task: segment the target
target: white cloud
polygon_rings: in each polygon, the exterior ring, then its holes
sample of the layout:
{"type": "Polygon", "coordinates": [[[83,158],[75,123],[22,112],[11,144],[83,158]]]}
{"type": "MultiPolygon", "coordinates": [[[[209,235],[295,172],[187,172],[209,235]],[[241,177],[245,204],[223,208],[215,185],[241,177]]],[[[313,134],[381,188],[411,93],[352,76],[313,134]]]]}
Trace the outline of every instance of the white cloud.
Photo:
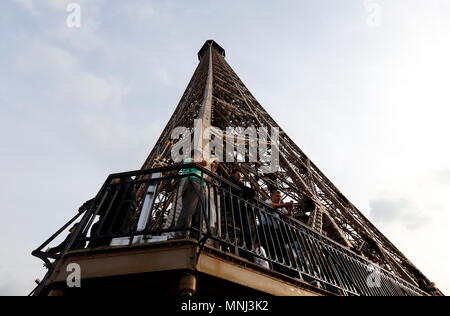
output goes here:
{"type": "Polygon", "coordinates": [[[101,15],[104,5],[104,1],[100,0],[94,1],[87,1],[83,0],[73,1],[48,0],[47,4],[57,12],[59,12],[60,17],[59,22],[51,29],[47,30],[47,37],[53,37],[65,42],[67,46],[83,51],[90,51],[98,48],[102,46],[103,42],[102,38],[98,35],[101,25],[101,15]],[[67,11],[67,5],[72,2],[74,2],[80,5],[81,11],[81,27],[77,28],[71,28],[66,25],[66,19],[69,13],[67,11]]]}
{"type": "MultiPolygon", "coordinates": [[[[101,26],[101,15],[104,4],[104,0],[89,1],[83,0],[13,0],[29,13],[38,19],[40,28],[42,28],[43,35],[48,38],[57,39],[66,42],[67,46],[84,51],[89,51],[97,48],[102,45],[102,40],[98,33],[101,26]],[[67,26],[66,21],[69,14],[66,7],[71,3],[76,3],[80,5],[81,9],[81,27],[77,28],[71,28],[67,26]]],[[[144,10],[144,16],[148,12],[144,10]]]]}
{"type": "Polygon", "coordinates": [[[92,12],[93,10],[97,14],[100,9],[104,4],[106,0],[94,0],[96,1],[88,0],[35,0],[37,1],[45,3],[46,5],[55,10],[66,10],[68,5],[72,3],[76,3],[80,5],[82,8],[88,9],[92,12]]]}
{"type": "Polygon", "coordinates": [[[140,22],[144,22],[144,21],[152,18],[156,13],[156,12],[151,3],[147,1],[146,1],[137,7],[137,12],[136,16],[139,18],[140,22]]]}
{"type": "Polygon", "coordinates": [[[417,208],[414,204],[414,202],[403,198],[399,199],[380,198],[370,202],[371,212],[371,217],[378,223],[385,225],[394,225],[403,226],[411,230],[416,230],[425,226],[430,223],[430,217],[424,215],[424,212],[417,208]]]}
{"type": "Polygon", "coordinates": [[[120,106],[122,99],[128,92],[127,86],[122,82],[120,78],[105,76],[100,76],[82,67],[79,62],[76,56],[64,49],[40,42],[34,42],[32,49],[20,57],[20,69],[32,72],[34,75],[46,78],[52,86],[48,86],[53,97],[58,99],[62,102],[69,100],[81,107],[88,107],[92,109],[104,109],[107,107],[112,108],[120,106]]]}
{"type": "Polygon", "coordinates": [[[33,0],[13,0],[14,2],[18,4],[23,8],[29,13],[35,17],[40,16],[40,12],[35,5],[35,1],[33,0]]]}
{"type": "Polygon", "coordinates": [[[101,38],[97,34],[100,27],[100,22],[93,19],[90,19],[82,17],[81,28],[70,28],[63,24],[47,32],[47,36],[52,37],[58,38],[60,41],[64,41],[70,47],[72,47],[82,51],[91,51],[98,48],[98,47],[102,46],[103,42],[101,38]]]}
{"type": "MultiPolygon", "coordinates": [[[[80,0],[49,0],[45,0],[46,4],[52,8],[58,10],[66,10],[68,4],[73,2],[78,3],[80,3],[80,0]]],[[[81,0],[82,1],[84,0],[81,0]]]]}
{"type": "Polygon", "coordinates": [[[446,169],[448,170],[441,170],[435,173],[433,180],[440,184],[446,185],[446,186],[450,185],[450,169],[446,169]]]}
{"type": "Polygon", "coordinates": [[[153,18],[156,14],[156,11],[153,5],[153,1],[140,0],[136,0],[132,2],[123,2],[118,4],[120,7],[120,13],[123,14],[133,21],[136,20],[141,23],[147,22],[148,20],[153,18]]]}

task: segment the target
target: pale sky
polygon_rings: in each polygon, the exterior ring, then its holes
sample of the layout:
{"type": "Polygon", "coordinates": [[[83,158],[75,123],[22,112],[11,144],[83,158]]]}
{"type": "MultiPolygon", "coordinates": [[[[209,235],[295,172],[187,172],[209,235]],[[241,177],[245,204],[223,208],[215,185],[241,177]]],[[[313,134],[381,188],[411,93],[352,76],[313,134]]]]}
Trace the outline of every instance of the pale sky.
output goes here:
{"type": "Polygon", "coordinates": [[[27,295],[34,286],[33,280],[44,276],[43,264],[29,253],[72,217],[83,202],[94,196],[109,173],[139,169],[174,110],[198,63],[196,53],[206,40],[214,39],[226,49],[228,61],[253,94],[290,136],[347,197],[431,279],[446,293],[450,293],[449,245],[450,177],[449,121],[450,111],[450,0],[249,0],[243,1],[71,0],[1,0],[0,5],[0,139],[2,146],[0,163],[3,179],[0,183],[1,218],[0,225],[0,295],[27,295]],[[81,28],[68,28],[66,7],[71,1],[81,5],[81,28]]]}

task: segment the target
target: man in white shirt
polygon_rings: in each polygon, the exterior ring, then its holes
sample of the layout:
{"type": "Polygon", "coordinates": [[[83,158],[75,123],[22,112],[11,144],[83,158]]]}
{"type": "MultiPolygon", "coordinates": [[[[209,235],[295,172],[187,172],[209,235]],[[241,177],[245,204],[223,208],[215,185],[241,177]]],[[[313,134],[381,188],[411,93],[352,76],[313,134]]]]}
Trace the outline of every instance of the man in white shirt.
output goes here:
{"type": "MultiPolygon", "coordinates": [[[[282,196],[281,192],[276,190],[276,191],[271,192],[271,199],[264,201],[274,209],[277,209],[282,213],[290,217],[294,216],[293,215],[292,213],[293,207],[293,203],[291,202],[287,203],[283,203],[282,200],[282,196]]],[[[280,219],[281,219],[281,215],[280,217],[278,213],[275,216],[280,219]]]]}

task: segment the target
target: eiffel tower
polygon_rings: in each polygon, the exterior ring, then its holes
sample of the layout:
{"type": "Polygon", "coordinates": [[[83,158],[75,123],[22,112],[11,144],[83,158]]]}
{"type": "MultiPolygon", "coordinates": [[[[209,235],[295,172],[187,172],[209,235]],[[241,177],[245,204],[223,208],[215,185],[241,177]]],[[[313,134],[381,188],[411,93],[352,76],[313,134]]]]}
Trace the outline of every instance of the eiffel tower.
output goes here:
{"type": "Polygon", "coordinates": [[[237,167],[244,173],[245,177],[265,200],[272,188],[278,188],[287,197],[297,202],[296,214],[301,215],[305,209],[312,206],[312,213],[308,221],[308,225],[345,246],[358,250],[375,262],[389,267],[394,272],[410,283],[425,276],[343,195],[290,138],[256,100],[227,62],[225,58],[225,50],[211,39],[205,43],[198,55],[200,62],[175,112],[144,165],[144,169],[151,167],[154,161],[162,158],[170,161],[170,152],[166,149],[171,140],[171,131],[178,126],[188,126],[193,127],[195,118],[201,118],[206,127],[213,126],[225,130],[229,127],[251,126],[260,127],[279,127],[281,131],[279,146],[280,156],[280,171],[263,177],[260,164],[256,163],[228,164],[223,167],[229,172],[237,167]]]}
{"type": "MultiPolygon", "coordinates": [[[[168,212],[177,197],[177,190],[165,189],[169,182],[152,185],[152,179],[160,178],[164,174],[179,175],[181,168],[173,172],[172,168],[181,165],[174,157],[174,149],[182,143],[180,138],[176,138],[173,131],[180,127],[188,128],[188,140],[193,142],[193,148],[203,152],[204,158],[219,157],[219,179],[227,179],[235,169],[243,174],[247,186],[253,189],[258,200],[269,200],[271,190],[281,191],[282,198],[293,202],[292,218],[288,219],[289,229],[299,228],[298,234],[307,232],[314,240],[309,244],[309,239],[301,239],[309,247],[294,269],[293,260],[287,266],[298,273],[298,280],[285,281],[283,277],[296,279],[291,274],[271,276],[271,282],[287,282],[282,287],[261,289],[257,286],[248,284],[253,277],[248,270],[238,272],[242,281],[227,279],[216,271],[205,277],[198,274],[201,269],[195,268],[196,273],[186,273],[186,269],[167,269],[171,271],[183,271],[172,281],[192,293],[199,292],[197,282],[201,278],[208,289],[226,288],[237,293],[255,292],[279,295],[325,295],[329,294],[346,295],[427,295],[418,287],[431,284],[430,280],[353,205],[331,182],[283,130],[258,102],[226,61],[225,50],[213,40],[208,40],[198,52],[199,64],[175,111],[140,171],[110,176],[94,202],[89,203],[85,215],[81,213],[58,232],[60,234],[79,218],[82,218],[78,235],[71,238],[70,242],[52,263],[43,248],[54,239],[50,239],[33,253],[51,267],[34,295],[67,293],[62,284],[61,267],[68,264],[67,258],[84,251],[79,249],[74,252],[71,245],[81,238],[89,238],[88,231],[99,212],[102,196],[113,178],[127,177],[134,188],[133,202],[126,226],[131,227],[131,232],[113,240],[126,239],[124,244],[116,244],[109,250],[103,247],[101,252],[89,252],[82,257],[96,256],[95,262],[87,263],[91,280],[103,274],[98,260],[108,251],[118,251],[117,246],[132,246],[137,234],[135,230],[144,221],[140,231],[141,236],[164,226],[168,212]],[[271,162],[261,159],[249,149],[251,138],[240,130],[268,128],[273,130],[259,140],[278,154],[277,167],[269,172],[271,162]],[[368,266],[374,264],[382,270],[383,291],[367,289],[364,279],[371,273],[357,268],[361,264],[368,266]],[[224,147],[233,149],[231,156],[220,159],[222,152],[207,146],[213,139],[202,137],[207,130],[220,139],[224,147]],[[149,196],[153,196],[151,202],[153,208],[150,215],[143,216],[149,196]],[[240,158],[235,144],[240,141],[244,147],[240,158]],[[333,255],[335,250],[347,254],[341,258],[333,255]],[[351,263],[343,258],[352,257],[360,263],[351,263]],[[328,251],[315,239],[327,242],[328,251]],[[197,128],[201,129],[200,138],[193,130],[197,128]],[[158,170],[150,174],[148,170],[158,170]]],[[[248,267],[248,259],[237,258],[245,247],[237,249],[234,254],[226,254],[232,247],[224,246],[231,238],[216,238],[222,243],[218,250],[205,243],[196,246],[199,251],[207,248],[224,262],[233,255],[233,262],[241,262],[241,267],[248,267]]],[[[114,278],[118,275],[141,275],[145,272],[153,272],[151,280],[157,280],[156,272],[165,270],[160,266],[154,271],[140,271],[141,267],[128,268],[124,265],[125,270],[108,276],[108,284],[125,282],[114,278]]],[[[172,258],[164,257],[169,268],[180,256],[179,252],[172,258]]],[[[127,288],[131,288],[139,282],[134,279],[127,284],[127,288]]],[[[152,252],[151,258],[156,259],[162,253],[152,252]]],[[[234,234],[242,234],[242,229],[233,229],[234,234]]],[[[290,242],[296,242],[292,232],[290,242]]],[[[234,274],[239,267],[234,266],[234,274]]]]}

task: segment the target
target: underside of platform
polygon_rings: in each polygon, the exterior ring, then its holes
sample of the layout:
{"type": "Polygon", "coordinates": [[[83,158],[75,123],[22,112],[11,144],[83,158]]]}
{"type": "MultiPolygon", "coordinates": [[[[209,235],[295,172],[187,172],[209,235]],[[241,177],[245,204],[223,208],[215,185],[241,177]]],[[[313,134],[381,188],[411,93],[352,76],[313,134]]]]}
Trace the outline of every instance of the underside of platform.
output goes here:
{"type": "Polygon", "coordinates": [[[48,281],[42,295],[88,295],[99,292],[105,293],[127,294],[131,290],[142,290],[151,295],[175,296],[190,294],[201,296],[313,296],[333,295],[331,293],[315,287],[299,279],[292,278],[267,269],[232,254],[207,246],[200,248],[196,241],[162,242],[143,245],[120,247],[109,247],[92,250],[75,251],[70,253],[61,261],[48,281]],[[74,263],[79,265],[81,276],[81,288],[68,288],[66,280],[71,277],[72,270],[67,267],[74,263]]]}

